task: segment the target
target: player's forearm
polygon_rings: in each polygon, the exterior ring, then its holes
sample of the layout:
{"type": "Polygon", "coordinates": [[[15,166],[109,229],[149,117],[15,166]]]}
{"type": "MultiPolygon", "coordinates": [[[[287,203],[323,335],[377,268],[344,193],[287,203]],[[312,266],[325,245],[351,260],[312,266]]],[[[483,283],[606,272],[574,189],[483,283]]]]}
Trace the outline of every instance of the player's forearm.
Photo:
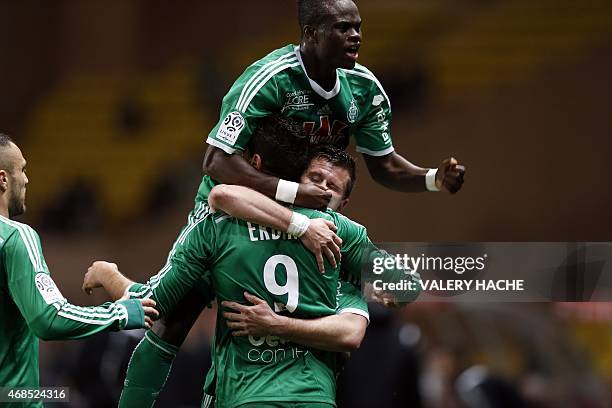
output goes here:
{"type": "Polygon", "coordinates": [[[407,160],[395,152],[386,156],[378,157],[363,155],[369,171],[373,179],[380,184],[386,187],[397,191],[408,192],[423,192],[427,190],[425,179],[428,169],[417,166],[407,160]]]}
{"type": "MultiPolygon", "coordinates": [[[[203,167],[205,172],[216,181],[225,184],[246,186],[261,193],[270,198],[276,198],[279,186],[279,178],[270,176],[257,170],[252,166],[241,156],[236,154],[230,155],[220,149],[213,146],[209,146],[204,159],[203,167]]],[[[297,184],[288,183],[298,189],[290,192],[296,194],[290,194],[286,191],[278,197],[281,200],[304,207],[313,208],[323,208],[327,206],[332,194],[318,186],[311,184],[297,184]],[[288,196],[294,196],[289,200],[288,196]]]]}
{"type": "Polygon", "coordinates": [[[209,196],[209,203],[213,208],[222,210],[228,214],[238,218],[282,231],[287,231],[291,220],[292,211],[260,193],[252,189],[237,185],[217,185],[212,190],[209,196]]]}
{"type": "Polygon", "coordinates": [[[122,301],[117,303],[108,302],[102,305],[93,307],[86,307],[76,306],[64,301],[57,309],[49,305],[46,311],[28,323],[31,328],[38,337],[44,340],[63,340],[84,338],[100,332],[144,327],[144,316],[142,307],[139,303],[122,301]]]}
{"type": "Polygon", "coordinates": [[[128,287],[135,283],[135,282],[129,279],[122,274],[118,271],[109,270],[107,274],[101,274],[99,278],[102,285],[106,291],[113,301],[115,301],[123,297],[128,287]]]}
{"type": "Polygon", "coordinates": [[[349,352],[358,349],[364,336],[367,323],[364,317],[348,314],[334,315],[313,319],[300,319],[281,316],[280,324],[273,329],[273,334],[302,345],[322,350],[337,352],[349,352]]]}
{"type": "Polygon", "coordinates": [[[247,186],[262,193],[269,197],[274,197],[278,183],[278,178],[267,175],[257,170],[246,161],[241,155],[235,154],[227,154],[222,150],[213,146],[209,146],[204,159],[203,167],[205,173],[220,183],[247,186]]]}

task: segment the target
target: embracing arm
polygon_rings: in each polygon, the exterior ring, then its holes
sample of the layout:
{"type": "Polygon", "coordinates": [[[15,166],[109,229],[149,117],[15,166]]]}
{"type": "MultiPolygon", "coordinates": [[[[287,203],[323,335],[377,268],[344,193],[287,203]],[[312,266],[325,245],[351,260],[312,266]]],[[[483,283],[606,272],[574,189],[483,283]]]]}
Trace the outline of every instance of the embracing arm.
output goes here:
{"type": "MultiPolygon", "coordinates": [[[[276,194],[279,178],[267,175],[257,170],[252,166],[239,154],[228,154],[218,147],[213,146],[209,146],[206,152],[203,164],[203,171],[215,180],[225,184],[235,184],[249,187],[262,193],[269,197],[275,198],[276,194]]],[[[301,183],[298,188],[294,203],[297,205],[310,208],[325,208],[331,198],[331,193],[313,184],[305,184],[301,183]]]]}
{"type": "Polygon", "coordinates": [[[230,215],[256,224],[273,228],[299,237],[302,242],[316,257],[319,269],[323,274],[324,270],[323,254],[335,269],[336,265],[336,260],[340,260],[340,247],[342,240],[334,233],[337,229],[333,223],[322,218],[314,219],[309,219],[305,216],[297,213],[256,191],[239,185],[217,185],[211,191],[208,198],[209,204],[212,208],[221,210],[230,215]]]}
{"type": "Polygon", "coordinates": [[[359,348],[364,336],[368,321],[364,316],[351,313],[345,313],[310,319],[298,319],[276,314],[264,300],[245,292],[245,298],[254,305],[248,306],[226,301],[222,302],[222,306],[231,309],[236,312],[227,311],[222,314],[227,320],[228,327],[234,329],[233,336],[244,336],[248,335],[259,336],[270,334],[310,347],[322,350],[337,352],[353,351],[359,348]]]}

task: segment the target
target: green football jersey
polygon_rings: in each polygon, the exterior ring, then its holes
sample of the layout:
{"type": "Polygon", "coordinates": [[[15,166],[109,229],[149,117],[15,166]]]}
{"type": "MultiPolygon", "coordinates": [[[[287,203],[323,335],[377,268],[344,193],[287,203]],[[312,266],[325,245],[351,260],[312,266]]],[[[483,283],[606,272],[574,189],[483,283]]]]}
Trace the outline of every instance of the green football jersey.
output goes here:
{"type": "Polygon", "coordinates": [[[207,142],[229,153],[245,149],[257,124],[257,119],[275,113],[281,113],[302,123],[313,144],[333,145],[344,149],[349,145],[349,136],[354,135],[358,152],[381,157],[393,151],[390,128],[391,115],[390,102],[383,88],[372,72],[357,63],[354,69],[337,69],[335,88],[327,92],[307,76],[298,46],[288,45],[275,51],[248,67],[233,85],[223,100],[219,122],[210,133],[207,142]]]}
{"type": "MultiPolygon", "coordinates": [[[[142,328],[144,319],[143,310],[138,301],[129,301],[122,303],[109,303],[96,307],[81,307],[70,304],[63,296],[51,278],[48,268],[44,259],[38,234],[29,226],[0,216],[0,328],[2,332],[0,339],[0,387],[24,387],[35,388],[39,386],[38,350],[39,338],[47,340],[60,339],[79,339],[106,330],[124,329],[129,321],[142,328]]],[[[35,403],[27,406],[43,406],[35,403]]]]}
{"type": "MultiPolygon", "coordinates": [[[[369,312],[367,302],[363,297],[359,288],[350,283],[342,281],[338,281],[337,287],[336,304],[336,314],[342,314],[349,313],[363,316],[369,323],[369,312]]],[[[205,380],[204,389],[204,394],[202,407],[211,407],[215,406],[215,401],[223,401],[232,396],[216,395],[216,373],[214,360],[208,372],[205,380]]],[[[336,363],[334,368],[337,377],[341,368],[342,363],[340,354],[336,352],[336,363]]],[[[212,354],[214,357],[214,340],[212,354]]],[[[218,402],[216,406],[220,406],[218,402]]]]}
{"type": "MultiPolygon", "coordinates": [[[[371,71],[358,63],[353,70],[338,69],[335,87],[328,93],[307,76],[298,46],[288,45],[275,51],[248,67],[235,82],[223,100],[219,121],[209,134],[207,143],[222,149],[229,154],[245,150],[260,118],[280,113],[301,122],[313,145],[323,144],[335,146],[344,149],[348,146],[351,135],[355,137],[357,152],[374,156],[384,156],[394,151],[390,130],[392,116],[390,102],[381,84],[371,71]]],[[[202,182],[198,191],[197,201],[205,200],[214,184],[207,175],[202,182]]]]}
{"type": "MultiPolygon", "coordinates": [[[[224,214],[206,212],[178,240],[172,258],[172,267],[158,277],[153,290],[153,296],[161,313],[167,313],[201,276],[209,275],[219,301],[229,300],[245,304],[244,292],[248,291],[265,300],[275,311],[299,318],[313,318],[336,313],[339,268],[334,269],[328,264],[324,276],[319,273],[314,255],[305,248],[299,240],[286,234],[239,220],[224,214]]],[[[336,364],[335,353],[316,351],[273,336],[262,338],[232,336],[223,316],[219,315],[217,321],[214,362],[217,376],[217,393],[225,397],[220,406],[230,406],[259,401],[305,401],[335,404],[335,380],[336,364]]],[[[312,218],[325,217],[338,225],[338,236],[343,239],[342,256],[342,268],[348,272],[351,279],[358,282],[361,271],[361,262],[364,252],[373,248],[364,227],[332,211],[324,213],[307,209],[295,209],[312,218]]],[[[141,288],[131,287],[132,292],[142,292],[141,288]]]]}

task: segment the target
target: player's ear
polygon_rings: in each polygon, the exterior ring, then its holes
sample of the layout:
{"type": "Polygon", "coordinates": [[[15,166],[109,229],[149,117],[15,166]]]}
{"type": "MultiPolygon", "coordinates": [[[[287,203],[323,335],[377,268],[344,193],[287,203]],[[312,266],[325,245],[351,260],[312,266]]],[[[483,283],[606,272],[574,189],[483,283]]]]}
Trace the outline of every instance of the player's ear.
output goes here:
{"type": "Polygon", "coordinates": [[[4,192],[8,189],[8,175],[6,171],[4,170],[0,170],[0,189],[3,193],[4,192]]]}
{"type": "Polygon", "coordinates": [[[260,170],[261,170],[261,156],[258,154],[254,154],[251,158],[250,163],[255,169],[260,170]]]}
{"type": "Polygon", "coordinates": [[[306,25],[303,29],[302,35],[305,42],[316,42],[316,34],[317,30],[314,26],[306,25]]]}
{"type": "Polygon", "coordinates": [[[342,200],[338,206],[336,212],[342,213],[344,208],[347,206],[350,200],[349,198],[346,198],[342,200]]]}

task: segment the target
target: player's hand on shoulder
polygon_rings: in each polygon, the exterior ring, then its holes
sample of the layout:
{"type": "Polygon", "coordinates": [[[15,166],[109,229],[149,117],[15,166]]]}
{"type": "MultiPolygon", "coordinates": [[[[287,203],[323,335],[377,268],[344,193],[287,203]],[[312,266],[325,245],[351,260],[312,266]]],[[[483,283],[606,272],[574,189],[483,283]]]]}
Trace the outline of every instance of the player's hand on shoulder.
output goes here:
{"type": "Polygon", "coordinates": [[[83,291],[90,295],[93,293],[93,289],[98,288],[103,286],[102,282],[104,278],[104,275],[115,273],[120,273],[116,264],[104,261],[95,261],[88,269],[84,277],[82,288],[83,291]]]}
{"type": "Polygon", "coordinates": [[[454,194],[460,190],[464,182],[465,166],[459,164],[455,158],[451,157],[444,160],[438,168],[436,176],[436,186],[441,190],[445,190],[452,194],[454,194]]]}
{"type": "Polygon", "coordinates": [[[331,193],[330,191],[312,183],[301,183],[299,185],[295,201],[295,204],[302,207],[317,209],[326,209],[331,199],[331,193]]]}
{"type": "Polygon", "coordinates": [[[300,238],[305,247],[311,251],[315,256],[320,273],[325,273],[324,261],[323,256],[325,256],[334,269],[341,258],[340,248],[342,244],[342,239],[336,235],[337,227],[331,221],[322,218],[312,219],[306,232],[300,238]]]}

